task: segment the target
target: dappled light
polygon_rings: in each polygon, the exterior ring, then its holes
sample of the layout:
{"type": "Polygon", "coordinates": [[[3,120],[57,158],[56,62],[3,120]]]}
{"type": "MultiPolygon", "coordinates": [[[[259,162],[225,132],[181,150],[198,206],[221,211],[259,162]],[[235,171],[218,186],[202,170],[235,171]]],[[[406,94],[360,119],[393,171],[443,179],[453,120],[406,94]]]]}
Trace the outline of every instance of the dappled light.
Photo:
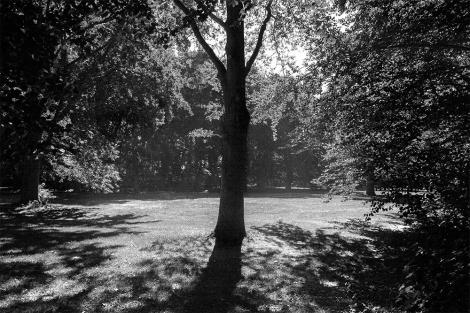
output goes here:
{"type": "Polygon", "coordinates": [[[466,0],[291,0],[34,0],[7,0],[0,4],[0,313],[15,313],[277,313],[470,313],[470,7],[466,0]]]}
{"type": "Polygon", "coordinates": [[[312,231],[291,223],[281,222],[252,226],[242,247],[225,248],[214,245],[214,239],[209,233],[176,237],[155,237],[147,232],[157,228],[161,221],[152,217],[139,214],[137,210],[124,214],[100,212],[97,208],[51,207],[35,210],[3,210],[0,231],[0,309],[10,312],[218,312],[357,312],[369,308],[375,308],[381,312],[395,312],[393,300],[398,290],[400,278],[400,267],[404,261],[407,233],[382,224],[370,224],[358,219],[332,223],[312,231]],[[145,234],[148,241],[139,241],[145,234]]]}

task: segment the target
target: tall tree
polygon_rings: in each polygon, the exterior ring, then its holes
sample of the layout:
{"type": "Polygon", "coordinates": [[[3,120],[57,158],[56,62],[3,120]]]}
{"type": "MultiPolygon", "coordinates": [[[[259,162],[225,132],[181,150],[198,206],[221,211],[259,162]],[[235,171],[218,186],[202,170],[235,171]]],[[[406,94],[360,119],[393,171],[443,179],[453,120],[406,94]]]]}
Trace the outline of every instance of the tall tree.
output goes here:
{"type": "Polygon", "coordinates": [[[408,306],[405,311],[426,312],[468,312],[469,303],[465,300],[470,288],[468,277],[469,261],[470,191],[470,70],[470,8],[465,1],[402,1],[394,0],[380,1],[358,0],[349,2],[342,31],[338,31],[337,37],[324,39],[325,58],[318,60],[316,65],[329,79],[329,89],[318,103],[332,120],[329,129],[331,142],[328,151],[331,161],[323,177],[339,188],[346,183],[358,184],[358,180],[373,175],[383,190],[373,203],[373,212],[395,206],[410,228],[421,235],[409,243],[413,254],[404,270],[406,278],[400,290],[401,299],[408,306]]]}
{"type": "Polygon", "coordinates": [[[114,21],[122,20],[130,16],[142,15],[151,16],[146,1],[125,2],[114,0],[91,1],[93,0],[53,1],[37,0],[31,1],[15,0],[2,3],[0,10],[0,18],[2,31],[1,40],[2,57],[0,61],[0,106],[3,112],[0,118],[0,127],[4,130],[6,139],[2,144],[2,152],[9,155],[13,151],[23,158],[22,201],[37,200],[41,158],[44,152],[52,149],[51,140],[54,134],[66,132],[67,124],[63,120],[71,108],[69,98],[74,92],[74,86],[69,79],[77,62],[107,48],[113,41],[93,49],[96,37],[89,31],[99,25],[114,21]]]}
{"type": "Polygon", "coordinates": [[[216,242],[220,245],[240,245],[246,234],[244,218],[244,194],[246,186],[248,158],[247,153],[247,139],[250,116],[246,103],[246,78],[258,55],[261,48],[265,31],[272,14],[271,10],[272,0],[266,4],[266,15],[261,25],[254,50],[247,62],[245,58],[245,24],[244,17],[254,4],[249,0],[224,0],[226,20],[224,21],[213,13],[218,1],[194,1],[193,7],[180,0],[173,0],[174,4],[179,8],[184,15],[184,19],[188,24],[199,43],[212,61],[218,72],[218,77],[222,87],[224,112],[221,121],[222,145],[222,186],[217,224],[215,230],[216,242]],[[197,17],[201,12],[213,20],[224,29],[226,42],[225,47],[226,60],[224,64],[201,34],[200,27],[197,22],[197,17]]]}

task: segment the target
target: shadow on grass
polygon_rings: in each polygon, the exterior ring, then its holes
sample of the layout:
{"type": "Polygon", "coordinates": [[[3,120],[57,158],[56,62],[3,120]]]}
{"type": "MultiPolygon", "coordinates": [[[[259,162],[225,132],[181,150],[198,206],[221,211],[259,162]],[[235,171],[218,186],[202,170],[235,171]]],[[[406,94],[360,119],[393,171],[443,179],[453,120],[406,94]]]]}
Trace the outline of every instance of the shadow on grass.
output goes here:
{"type": "Polygon", "coordinates": [[[344,312],[352,309],[359,311],[375,308],[380,308],[385,311],[393,311],[399,286],[403,278],[401,272],[403,267],[407,260],[406,250],[409,234],[371,226],[359,220],[352,220],[346,223],[337,223],[339,229],[346,230],[352,232],[345,236],[320,229],[314,234],[299,227],[284,223],[260,227],[256,229],[269,237],[285,242],[298,251],[302,251],[301,256],[292,257],[290,261],[295,266],[288,266],[295,276],[305,278],[299,292],[312,296],[319,307],[334,312],[344,312]]]}
{"type": "MultiPolygon", "coordinates": [[[[142,217],[132,214],[125,214],[110,216],[106,215],[102,216],[90,214],[94,209],[48,207],[43,209],[20,211],[22,210],[11,208],[0,212],[0,219],[2,223],[0,225],[0,252],[8,252],[9,255],[16,254],[26,254],[39,253],[56,249],[59,250],[72,243],[106,237],[111,237],[122,234],[139,234],[129,228],[133,225],[140,222],[133,221],[142,217]]],[[[153,224],[159,221],[151,221],[153,224]]]]}
{"type": "Polygon", "coordinates": [[[154,245],[151,250],[158,255],[167,254],[163,260],[145,262],[145,266],[149,268],[138,281],[145,286],[150,278],[160,286],[135,311],[127,310],[122,312],[152,312],[156,311],[175,312],[370,312],[401,312],[396,307],[395,300],[402,277],[401,270],[406,260],[406,239],[408,234],[370,226],[358,220],[352,220],[346,224],[338,224],[337,231],[348,231],[348,237],[320,229],[314,234],[294,225],[280,223],[253,228],[252,235],[242,249],[214,247],[209,256],[208,244],[202,246],[203,238],[194,238],[188,241],[194,245],[177,242],[154,245]],[[167,296],[158,298],[158,294],[162,295],[165,288],[167,296]]]}
{"type": "Polygon", "coordinates": [[[78,299],[93,287],[84,275],[87,270],[98,268],[113,258],[113,251],[122,246],[118,244],[105,244],[98,242],[104,238],[110,238],[124,234],[140,234],[130,228],[140,216],[129,214],[110,216],[101,216],[92,214],[92,209],[50,207],[34,209],[24,209],[11,206],[3,206],[0,212],[0,312],[79,312],[75,307],[68,307],[73,299],[78,299]]]}
{"type": "MultiPolygon", "coordinates": [[[[329,233],[325,230],[319,230],[314,234],[290,224],[280,223],[254,228],[251,237],[241,250],[236,248],[226,249],[215,247],[211,250],[212,242],[200,237],[181,241],[155,243],[150,250],[160,257],[156,260],[149,260],[141,264],[146,270],[134,278],[120,277],[121,286],[129,285],[129,281],[138,281],[139,293],[134,294],[134,299],[141,299],[137,309],[120,310],[119,304],[113,308],[117,312],[240,312],[369,312],[399,312],[394,301],[400,284],[402,267],[406,259],[406,239],[408,234],[369,226],[360,221],[353,220],[348,223],[338,225],[337,231],[348,231],[349,236],[343,236],[338,233],[329,233]],[[142,289],[142,286],[149,286],[149,282],[155,287],[142,289]]],[[[121,308],[126,306],[124,300],[121,308]]]]}
{"type": "Polygon", "coordinates": [[[202,236],[158,240],[141,251],[145,257],[133,266],[133,272],[120,272],[118,268],[106,273],[102,269],[106,261],[113,257],[113,252],[119,245],[99,246],[92,239],[126,233],[133,234],[131,228],[139,217],[128,214],[112,217],[91,217],[79,209],[66,212],[43,212],[41,220],[13,212],[2,215],[5,223],[0,226],[1,250],[14,257],[18,257],[51,252],[57,253],[60,266],[41,260],[29,261],[25,259],[6,262],[0,260],[0,311],[13,312],[125,312],[132,313],[169,312],[365,312],[397,312],[394,301],[401,279],[401,269],[406,258],[407,233],[378,228],[357,220],[351,220],[347,223],[337,223],[334,229],[321,229],[313,233],[291,224],[279,223],[254,227],[242,248],[226,248],[215,246],[213,239],[202,236]],[[44,289],[50,291],[39,298],[29,294],[44,289]],[[64,230],[72,225],[71,220],[83,230],[64,230]],[[108,231],[92,230],[93,227],[105,227],[108,231]],[[92,275],[85,270],[91,268],[97,269],[92,275]],[[57,273],[61,271],[61,280],[57,283],[57,273]]]}

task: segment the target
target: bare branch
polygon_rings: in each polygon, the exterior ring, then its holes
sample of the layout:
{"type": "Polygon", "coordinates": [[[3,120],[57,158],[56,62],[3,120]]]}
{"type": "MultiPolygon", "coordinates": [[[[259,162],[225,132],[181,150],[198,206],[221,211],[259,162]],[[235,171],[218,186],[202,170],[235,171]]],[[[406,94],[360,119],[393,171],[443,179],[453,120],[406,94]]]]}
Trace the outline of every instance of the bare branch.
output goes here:
{"type": "Polygon", "coordinates": [[[219,73],[219,75],[225,75],[226,70],[224,65],[220,59],[217,56],[213,50],[203,37],[197,25],[193,20],[190,25],[191,28],[195,36],[216,67],[219,73]]]}
{"type": "Polygon", "coordinates": [[[174,4],[184,13],[189,20],[189,24],[196,38],[217,69],[220,77],[224,77],[226,72],[225,66],[222,62],[217,56],[214,51],[206,41],[202,35],[192,14],[191,10],[184,5],[180,0],[173,0],[174,4]]]}
{"type": "Polygon", "coordinates": [[[188,8],[179,0],[175,0],[173,1],[176,6],[187,16],[191,16],[191,12],[189,8],[188,8]]]}
{"type": "Polygon", "coordinates": [[[227,24],[219,17],[212,13],[210,13],[209,16],[210,18],[225,29],[227,28],[227,24]]]}
{"type": "Polygon", "coordinates": [[[262,45],[264,33],[265,33],[267,26],[268,23],[272,16],[272,13],[271,8],[273,0],[269,0],[268,4],[266,6],[266,10],[267,14],[261,26],[258,36],[257,42],[252,54],[246,65],[245,74],[247,76],[250,71],[252,66],[258,55],[262,45]]]}

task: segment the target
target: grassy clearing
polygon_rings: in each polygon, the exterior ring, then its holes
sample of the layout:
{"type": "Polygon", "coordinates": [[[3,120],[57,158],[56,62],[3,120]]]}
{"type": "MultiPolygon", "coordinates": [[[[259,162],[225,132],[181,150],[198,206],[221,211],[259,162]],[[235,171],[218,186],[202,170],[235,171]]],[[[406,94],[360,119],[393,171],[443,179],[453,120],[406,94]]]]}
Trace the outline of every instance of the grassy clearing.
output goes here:
{"type": "Polygon", "coordinates": [[[403,259],[406,243],[401,224],[391,215],[381,215],[370,224],[363,223],[363,214],[368,211],[363,201],[354,200],[345,202],[338,199],[325,203],[319,195],[303,194],[252,194],[246,200],[246,218],[249,235],[240,251],[222,249],[214,246],[214,240],[209,236],[216,223],[218,198],[209,194],[189,194],[159,193],[135,196],[63,197],[49,208],[21,211],[4,208],[0,210],[0,311],[11,312],[326,312],[393,312],[394,300],[400,277],[399,266],[403,259]]]}

